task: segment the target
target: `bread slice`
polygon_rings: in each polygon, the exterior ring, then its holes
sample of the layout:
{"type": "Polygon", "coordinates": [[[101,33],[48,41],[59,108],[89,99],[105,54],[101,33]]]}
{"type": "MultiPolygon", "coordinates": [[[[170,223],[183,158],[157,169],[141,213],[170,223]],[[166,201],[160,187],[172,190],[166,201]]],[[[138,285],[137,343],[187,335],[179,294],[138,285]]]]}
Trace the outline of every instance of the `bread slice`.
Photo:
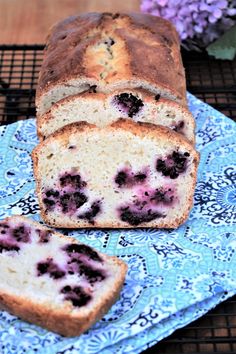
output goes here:
{"type": "Polygon", "coordinates": [[[86,91],[95,85],[97,92],[110,93],[118,89],[137,88],[143,88],[155,94],[159,94],[164,98],[171,99],[186,106],[186,90],[185,75],[180,52],[180,44],[177,32],[170,22],[162,18],[146,14],[134,13],[127,14],[97,13],[87,13],[70,17],[56,24],[50,32],[45,50],[44,59],[40,73],[36,96],[37,114],[41,115],[47,112],[53,104],[66,97],[86,91]]]}
{"type": "Polygon", "coordinates": [[[65,336],[77,336],[84,332],[105,314],[118,297],[124,281],[127,268],[126,264],[116,257],[108,256],[97,251],[86,245],[81,243],[70,237],[66,237],[24,217],[14,216],[0,221],[0,304],[1,308],[25,320],[65,336]]]}
{"type": "Polygon", "coordinates": [[[79,121],[86,121],[101,127],[108,125],[114,122],[120,117],[136,121],[145,122],[166,126],[182,134],[192,143],[194,143],[194,136],[195,122],[193,117],[187,108],[173,101],[161,98],[160,95],[154,95],[144,90],[127,89],[114,92],[110,94],[91,92],[70,96],[54,104],[48,112],[41,116],[37,116],[37,124],[38,134],[41,140],[44,139],[57,130],[68,124],[79,121]]]}
{"type": "Polygon", "coordinates": [[[91,227],[129,228],[136,227],[155,227],[176,228],[186,220],[192,204],[199,155],[185,138],[165,127],[153,125],[148,123],[137,123],[122,119],[102,129],[87,123],[73,123],[62,128],[42,142],[33,150],[34,173],[37,187],[36,188],[42,217],[46,223],[53,226],[70,228],[91,227]]]}

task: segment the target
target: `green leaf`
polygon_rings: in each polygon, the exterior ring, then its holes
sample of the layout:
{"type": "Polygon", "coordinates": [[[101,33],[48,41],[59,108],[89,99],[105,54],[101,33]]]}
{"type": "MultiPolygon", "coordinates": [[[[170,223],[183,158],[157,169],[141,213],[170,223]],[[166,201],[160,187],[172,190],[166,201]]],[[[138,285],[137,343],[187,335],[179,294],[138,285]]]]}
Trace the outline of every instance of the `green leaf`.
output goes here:
{"type": "Polygon", "coordinates": [[[225,33],[218,39],[207,47],[206,49],[209,55],[213,55],[216,59],[229,60],[233,60],[236,54],[236,26],[233,26],[225,33]]]}

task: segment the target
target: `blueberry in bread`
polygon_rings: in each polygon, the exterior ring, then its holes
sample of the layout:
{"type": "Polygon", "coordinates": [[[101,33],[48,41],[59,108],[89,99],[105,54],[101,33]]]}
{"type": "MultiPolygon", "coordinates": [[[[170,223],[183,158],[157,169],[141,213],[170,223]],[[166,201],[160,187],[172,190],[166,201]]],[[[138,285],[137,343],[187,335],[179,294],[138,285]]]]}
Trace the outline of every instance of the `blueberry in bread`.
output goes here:
{"type": "Polygon", "coordinates": [[[193,117],[187,108],[173,101],[162,98],[158,95],[152,94],[144,90],[138,89],[129,89],[125,90],[118,90],[109,94],[87,91],[87,92],[67,97],[55,103],[47,113],[37,117],[37,129],[40,140],[44,139],[57,130],[68,124],[79,121],[84,121],[102,127],[111,124],[121,117],[135,121],[144,122],[166,126],[185,136],[190,142],[194,143],[194,133],[195,123],[193,117]]]}
{"type": "Polygon", "coordinates": [[[126,228],[137,227],[155,227],[174,228],[185,222],[192,205],[199,156],[190,142],[179,134],[165,127],[144,123],[136,123],[129,120],[121,119],[110,125],[102,128],[86,123],[73,123],[64,127],[51,135],[35,148],[32,155],[33,159],[37,193],[42,217],[47,224],[58,227],[76,228],[85,227],[122,227],[126,228]]]}
{"type": "Polygon", "coordinates": [[[94,91],[104,93],[111,93],[118,90],[137,89],[141,88],[155,95],[159,95],[163,98],[175,101],[186,106],[186,87],[184,70],[180,53],[180,46],[178,34],[173,25],[165,19],[150,15],[137,13],[125,14],[97,13],[87,13],[70,17],[60,22],[53,27],[48,37],[42,67],[40,72],[36,98],[37,113],[39,117],[48,111],[53,104],[66,97],[87,91],[94,91]]]}
{"type": "Polygon", "coordinates": [[[78,242],[70,237],[66,237],[24,217],[16,216],[0,221],[0,261],[1,271],[0,294],[0,307],[25,320],[65,336],[78,336],[89,328],[106,313],[118,297],[123,284],[127,268],[126,264],[117,258],[105,255],[86,245],[78,242]]]}

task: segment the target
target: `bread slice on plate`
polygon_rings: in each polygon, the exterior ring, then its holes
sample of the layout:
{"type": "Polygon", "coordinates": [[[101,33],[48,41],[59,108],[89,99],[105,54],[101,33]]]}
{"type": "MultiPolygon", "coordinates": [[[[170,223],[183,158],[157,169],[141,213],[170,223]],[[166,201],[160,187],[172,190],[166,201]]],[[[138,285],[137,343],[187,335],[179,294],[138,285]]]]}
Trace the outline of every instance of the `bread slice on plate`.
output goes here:
{"type": "Polygon", "coordinates": [[[55,232],[29,219],[19,216],[14,216],[0,221],[0,304],[1,308],[25,320],[65,336],[78,336],[89,328],[106,313],[119,296],[125,277],[127,265],[116,257],[112,257],[98,252],[94,249],[71,238],[55,232]]]}
{"type": "Polygon", "coordinates": [[[146,14],[136,13],[124,14],[123,13],[88,13],[70,17],[56,24],[49,33],[43,59],[42,67],[40,71],[36,97],[37,114],[40,116],[48,111],[52,105],[63,98],[96,88],[97,92],[110,93],[120,89],[143,88],[154,94],[158,94],[162,97],[186,105],[186,90],[185,75],[180,52],[180,43],[178,34],[171,22],[159,17],[146,14]]]}
{"type": "Polygon", "coordinates": [[[165,127],[144,123],[136,123],[129,120],[121,119],[109,126],[102,128],[86,123],[73,123],[64,127],[48,137],[35,148],[32,154],[36,184],[36,190],[43,220],[49,225],[68,228],[93,227],[128,228],[141,227],[176,228],[187,219],[192,204],[199,156],[190,142],[179,134],[165,127]]]}
{"type": "Polygon", "coordinates": [[[135,121],[144,122],[166,126],[175,131],[183,135],[193,144],[195,139],[194,133],[195,125],[194,118],[187,108],[175,102],[150,93],[147,91],[139,89],[124,89],[108,94],[90,91],[65,98],[55,103],[47,113],[37,117],[37,129],[40,140],[44,139],[57,130],[68,124],[79,121],[83,121],[103,127],[112,123],[121,117],[135,121]]]}

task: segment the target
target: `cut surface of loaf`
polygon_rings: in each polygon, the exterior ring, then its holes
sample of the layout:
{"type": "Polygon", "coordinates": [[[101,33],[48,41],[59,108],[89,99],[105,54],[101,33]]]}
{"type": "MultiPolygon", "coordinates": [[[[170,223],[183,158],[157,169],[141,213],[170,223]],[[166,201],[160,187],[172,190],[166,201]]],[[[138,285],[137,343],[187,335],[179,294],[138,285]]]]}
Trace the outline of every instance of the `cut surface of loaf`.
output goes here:
{"type": "Polygon", "coordinates": [[[180,47],[178,35],[173,25],[165,19],[150,15],[135,13],[127,14],[95,13],[87,13],[70,17],[60,22],[53,27],[48,37],[42,67],[40,73],[36,97],[37,113],[41,115],[50,109],[51,105],[65,97],[83,92],[95,87],[97,91],[105,93],[124,88],[142,88],[166,98],[170,99],[186,105],[186,91],[185,76],[180,51],[180,47]]]}
{"type": "Polygon", "coordinates": [[[94,92],[88,92],[71,96],[61,100],[54,104],[48,112],[41,116],[37,116],[37,128],[40,139],[44,139],[57,130],[66,125],[74,122],[83,121],[103,127],[112,123],[121,117],[135,121],[145,122],[155,124],[166,126],[178,132],[183,135],[192,143],[194,143],[194,136],[195,122],[193,117],[187,108],[173,101],[161,98],[160,95],[154,95],[142,90],[127,90],[116,91],[111,94],[98,93],[94,92]]]}
{"type": "Polygon", "coordinates": [[[106,313],[118,297],[124,281],[127,268],[126,264],[117,258],[105,255],[84,244],[80,243],[73,238],[64,236],[24,217],[15,216],[1,221],[0,226],[0,307],[25,320],[65,336],[76,336],[84,332],[106,313]]]}
{"type": "Polygon", "coordinates": [[[33,159],[37,193],[42,217],[47,224],[59,227],[77,228],[82,227],[122,227],[126,228],[135,227],[158,227],[173,228],[178,226],[185,221],[191,208],[192,203],[199,157],[191,144],[183,137],[167,128],[146,123],[137,123],[122,119],[103,129],[86,123],[72,123],[53,134],[35,148],[32,155],[33,159]]]}

